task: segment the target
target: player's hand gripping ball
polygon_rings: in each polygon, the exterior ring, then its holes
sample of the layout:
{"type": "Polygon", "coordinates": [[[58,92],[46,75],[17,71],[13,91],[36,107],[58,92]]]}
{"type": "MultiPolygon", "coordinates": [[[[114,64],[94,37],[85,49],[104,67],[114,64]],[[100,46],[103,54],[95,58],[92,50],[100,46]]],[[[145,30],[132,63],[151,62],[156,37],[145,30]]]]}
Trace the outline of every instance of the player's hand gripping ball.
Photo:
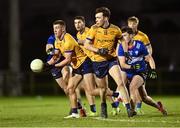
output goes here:
{"type": "Polygon", "coordinates": [[[36,73],[38,73],[42,71],[43,69],[44,64],[42,60],[40,59],[35,59],[31,62],[30,66],[31,70],[36,73]]]}

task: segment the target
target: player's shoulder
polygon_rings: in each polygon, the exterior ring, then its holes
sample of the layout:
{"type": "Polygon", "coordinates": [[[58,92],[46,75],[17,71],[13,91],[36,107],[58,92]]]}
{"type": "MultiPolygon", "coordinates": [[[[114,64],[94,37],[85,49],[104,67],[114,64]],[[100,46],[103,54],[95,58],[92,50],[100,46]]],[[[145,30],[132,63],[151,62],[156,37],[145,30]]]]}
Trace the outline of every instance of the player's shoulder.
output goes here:
{"type": "Polygon", "coordinates": [[[110,28],[116,29],[120,29],[117,25],[111,24],[110,23],[110,28]]]}
{"type": "Polygon", "coordinates": [[[76,42],[76,40],[71,34],[67,33],[64,35],[64,42],[68,42],[71,43],[76,42]]]}
{"type": "Polygon", "coordinates": [[[85,31],[88,31],[90,28],[89,27],[85,27],[85,31]]]}
{"type": "Polygon", "coordinates": [[[95,24],[91,26],[91,29],[98,29],[99,27],[95,24]]]}
{"type": "Polygon", "coordinates": [[[148,36],[143,32],[139,30],[138,31],[138,35],[139,35],[143,37],[148,38],[148,36]]]}
{"type": "Polygon", "coordinates": [[[65,39],[72,38],[74,37],[70,34],[68,33],[65,33],[64,37],[65,39]]]}

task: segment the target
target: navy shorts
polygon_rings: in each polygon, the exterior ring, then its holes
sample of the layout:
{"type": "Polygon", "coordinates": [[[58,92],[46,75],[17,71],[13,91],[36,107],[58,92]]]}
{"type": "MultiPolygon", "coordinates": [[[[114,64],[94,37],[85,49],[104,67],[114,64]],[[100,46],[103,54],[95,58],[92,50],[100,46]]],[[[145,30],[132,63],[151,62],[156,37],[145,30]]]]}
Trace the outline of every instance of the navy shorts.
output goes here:
{"type": "Polygon", "coordinates": [[[62,77],[62,73],[61,72],[62,68],[59,68],[55,67],[51,69],[51,73],[54,78],[54,79],[58,79],[58,78],[62,77]]]}
{"type": "Polygon", "coordinates": [[[147,73],[148,75],[147,71],[143,71],[145,72],[134,73],[134,72],[131,73],[127,73],[127,78],[131,81],[134,76],[137,75],[141,76],[145,82],[147,78],[147,73]]]}
{"type": "Polygon", "coordinates": [[[93,73],[92,62],[89,58],[85,58],[87,59],[82,63],[80,67],[76,69],[73,69],[73,74],[78,74],[82,75],[90,73],[93,73]]]}
{"type": "MultiPolygon", "coordinates": [[[[62,68],[58,67],[60,68],[55,67],[51,69],[51,73],[54,78],[54,79],[58,79],[58,78],[62,77],[62,73],[61,72],[62,68]]],[[[62,56],[58,62],[56,63],[58,63],[65,59],[63,56],[62,56]]]]}
{"type": "Polygon", "coordinates": [[[112,59],[107,61],[97,62],[93,62],[93,70],[96,76],[96,77],[101,78],[105,77],[108,73],[110,68],[115,65],[118,65],[118,62],[116,58],[114,58],[112,59]]]}

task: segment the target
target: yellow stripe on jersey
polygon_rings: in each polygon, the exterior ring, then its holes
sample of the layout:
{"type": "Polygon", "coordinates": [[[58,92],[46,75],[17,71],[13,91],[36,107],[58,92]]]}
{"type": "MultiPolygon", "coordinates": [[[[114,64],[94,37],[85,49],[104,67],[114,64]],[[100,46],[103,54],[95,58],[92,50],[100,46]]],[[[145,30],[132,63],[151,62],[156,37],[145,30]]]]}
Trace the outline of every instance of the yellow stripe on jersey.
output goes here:
{"type": "Polygon", "coordinates": [[[92,26],[89,31],[87,37],[87,39],[92,41],[93,46],[96,48],[108,48],[109,52],[110,53],[106,56],[102,56],[98,54],[93,52],[93,56],[91,58],[92,61],[100,62],[112,59],[114,57],[116,57],[116,46],[118,42],[118,39],[120,39],[122,34],[122,33],[119,27],[116,26],[112,24],[109,24],[111,25],[107,28],[98,27],[95,25],[92,26]]]}
{"type": "Polygon", "coordinates": [[[60,49],[60,50],[62,54],[63,56],[65,52],[72,52],[72,62],[71,60],[73,68],[76,69],[84,62],[87,57],[86,55],[75,40],[69,33],[66,33],[63,38],[64,39],[60,41],[60,40],[56,38],[55,43],[55,47],[56,49],[60,49]]]}
{"type": "MultiPolygon", "coordinates": [[[[87,34],[89,30],[89,28],[87,27],[85,27],[85,31],[82,33],[78,32],[77,35],[76,35],[78,40],[85,40],[87,36],[87,34]]],[[[89,51],[90,50],[85,49],[83,45],[80,45],[80,46],[88,57],[91,58],[93,56],[93,52],[89,51]]]]}
{"type": "Polygon", "coordinates": [[[146,45],[149,45],[150,43],[148,36],[144,33],[140,31],[138,31],[138,32],[133,38],[133,40],[137,40],[143,42],[145,46],[146,45]]]}

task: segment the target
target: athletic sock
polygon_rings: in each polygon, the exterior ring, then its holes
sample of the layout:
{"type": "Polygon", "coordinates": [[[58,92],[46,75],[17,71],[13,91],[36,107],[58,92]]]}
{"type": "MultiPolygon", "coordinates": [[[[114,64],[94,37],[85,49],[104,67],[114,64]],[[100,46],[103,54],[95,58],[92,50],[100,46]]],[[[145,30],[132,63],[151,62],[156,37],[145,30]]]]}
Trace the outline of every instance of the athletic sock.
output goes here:
{"type": "Polygon", "coordinates": [[[136,108],[139,109],[141,109],[142,103],[143,102],[140,102],[136,104],[136,108]]]}
{"type": "Polygon", "coordinates": [[[78,109],[82,109],[82,106],[80,101],[77,102],[78,106],[78,109]]]}
{"type": "Polygon", "coordinates": [[[90,109],[92,112],[96,112],[96,108],[95,104],[91,105],[90,104],[90,109]]]}
{"type": "Polygon", "coordinates": [[[128,104],[125,104],[127,110],[130,110],[131,109],[130,104],[131,103],[126,103],[128,104]]]}
{"type": "Polygon", "coordinates": [[[72,108],[72,113],[78,113],[77,108],[72,108]]]}
{"type": "Polygon", "coordinates": [[[111,102],[111,106],[114,108],[117,108],[119,106],[119,102],[117,101],[112,103],[111,102]]]}

